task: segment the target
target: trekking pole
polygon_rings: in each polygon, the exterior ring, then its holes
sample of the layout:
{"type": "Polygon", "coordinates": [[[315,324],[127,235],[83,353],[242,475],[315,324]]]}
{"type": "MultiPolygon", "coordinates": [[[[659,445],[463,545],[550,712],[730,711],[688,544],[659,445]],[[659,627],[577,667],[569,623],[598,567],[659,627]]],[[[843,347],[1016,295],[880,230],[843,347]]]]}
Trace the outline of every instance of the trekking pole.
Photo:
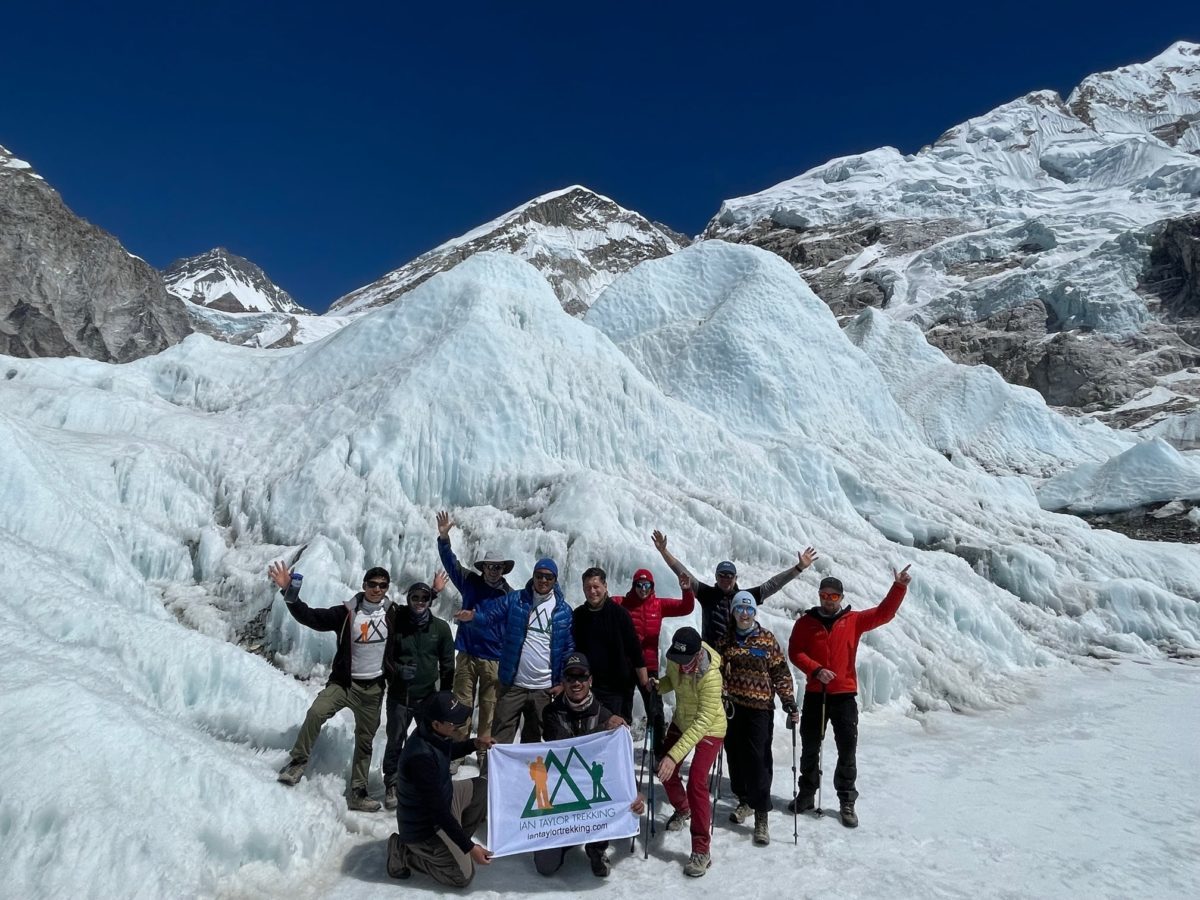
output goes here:
{"type": "Polygon", "coordinates": [[[647,814],[648,824],[644,847],[644,859],[648,859],[648,853],[650,840],[655,834],[654,791],[654,783],[656,775],[655,771],[651,767],[648,780],[648,793],[647,814]]]}
{"type": "MultiPolygon", "coordinates": [[[[649,754],[650,738],[650,725],[649,716],[647,716],[646,723],[646,730],[643,748],[643,753],[637,781],[637,790],[640,795],[644,782],[644,777],[647,767],[647,758],[649,754]]],[[[631,837],[630,854],[635,853],[636,837],[631,837]]]]}
{"type": "Polygon", "coordinates": [[[821,728],[818,758],[818,780],[817,801],[814,815],[819,818],[825,814],[822,805],[823,759],[823,748],[825,740],[827,720],[826,715],[826,708],[827,686],[823,681],[822,684],[821,728]]]}
{"type": "Polygon", "coordinates": [[[792,772],[793,794],[792,802],[794,837],[794,845],[798,845],[798,780],[797,775],[796,740],[797,723],[789,723],[789,727],[792,732],[791,740],[792,750],[792,772]]]}
{"type": "MultiPolygon", "coordinates": [[[[711,804],[710,827],[710,835],[715,833],[716,808],[719,801],[723,768],[723,755],[720,748],[718,749],[715,773],[715,795],[712,800],[711,804]]],[[[714,793],[714,786],[710,783],[710,793],[714,793]]]]}

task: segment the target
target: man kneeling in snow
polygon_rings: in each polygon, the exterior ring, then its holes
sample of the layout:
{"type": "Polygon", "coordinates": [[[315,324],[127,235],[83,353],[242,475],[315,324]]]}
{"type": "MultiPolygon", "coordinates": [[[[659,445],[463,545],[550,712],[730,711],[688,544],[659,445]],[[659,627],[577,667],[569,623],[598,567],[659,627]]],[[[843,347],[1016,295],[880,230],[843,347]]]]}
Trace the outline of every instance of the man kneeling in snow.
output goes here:
{"type": "Polygon", "coordinates": [[[476,865],[490,864],[490,851],[470,838],[487,813],[487,784],[485,776],[454,781],[450,774],[450,761],[477,750],[484,751],[495,742],[491,738],[453,741],[455,729],[469,722],[473,708],[460,703],[450,691],[442,691],[429,697],[418,711],[418,727],[405,746],[400,759],[397,814],[398,832],[389,838],[387,869],[392,878],[409,878],[412,870],[426,873],[443,885],[463,888],[473,880],[476,865]]]}

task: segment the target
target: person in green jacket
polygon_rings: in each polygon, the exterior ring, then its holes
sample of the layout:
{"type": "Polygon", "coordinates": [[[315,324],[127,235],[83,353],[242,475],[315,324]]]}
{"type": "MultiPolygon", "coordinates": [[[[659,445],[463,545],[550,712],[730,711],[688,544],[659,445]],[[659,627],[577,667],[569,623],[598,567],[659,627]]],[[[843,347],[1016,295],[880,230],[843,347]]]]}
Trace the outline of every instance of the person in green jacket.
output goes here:
{"type": "Polygon", "coordinates": [[[721,657],[702,638],[694,628],[686,627],[676,630],[667,654],[667,674],[657,682],[658,693],[676,693],[674,716],[664,742],[664,752],[657,773],[675,810],[666,825],[667,831],[679,831],[690,819],[691,855],[684,867],[684,874],[694,877],[703,876],[711,865],[710,834],[712,811],[708,788],[709,771],[720,754],[726,730],[726,720],[722,698],[721,657]],[[684,759],[695,749],[685,790],[680,767],[684,759]]]}
{"type": "Polygon", "coordinates": [[[384,654],[384,670],[387,680],[386,707],[386,744],[382,767],[385,786],[384,807],[394,809],[398,806],[397,779],[400,757],[413,716],[413,712],[424,699],[439,691],[451,690],[455,667],[454,640],[447,622],[431,614],[432,601],[447,582],[446,573],[437,572],[432,587],[419,581],[407,589],[407,606],[393,605],[388,612],[388,636],[384,654]]]}

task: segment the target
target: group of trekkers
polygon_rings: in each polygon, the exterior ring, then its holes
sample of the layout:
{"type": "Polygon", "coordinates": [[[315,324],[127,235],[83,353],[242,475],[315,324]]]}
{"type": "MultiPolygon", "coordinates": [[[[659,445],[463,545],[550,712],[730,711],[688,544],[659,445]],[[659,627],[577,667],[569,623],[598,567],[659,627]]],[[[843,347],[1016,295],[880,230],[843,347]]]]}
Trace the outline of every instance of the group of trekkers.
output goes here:
{"type": "MultiPolygon", "coordinates": [[[[822,579],[817,604],[795,620],[786,656],[772,632],[758,623],[758,607],[818,559],[812,546],[798,553],[796,562],[756,587],[741,588],[733,561],[718,563],[713,584],[702,583],[668,550],[667,535],[654,530],[652,543],[679,581],[679,598],[659,597],[651,570],[639,568],[624,596],[610,596],[605,571],[595,566],[582,572],[583,603],[574,609],[566,602],[554,559],[539,558],[525,587],[514,589],[507,580],[516,563],[490,551],[466,569],[451,548],[452,518],[444,511],[437,516],[437,546],[444,572],[406,588],[406,604],[391,601],[388,571],[368,568],[361,592],[343,604],[319,610],[300,600],[302,577],[278,561],[268,571],[295,620],[313,629],[336,632],[337,644],[328,683],[313,701],[278,780],[290,786],[299,783],[323,723],[346,706],[354,713],[355,741],[348,807],[374,813],[382,805],[367,793],[373,740],[386,707],[383,807],[397,810],[398,832],[389,840],[387,871],[396,878],[422,871],[444,885],[465,886],[491,853],[471,836],[487,815],[487,751],[496,743],[553,741],[633,724],[634,690],[642,695],[647,730],[642,765],[660,780],[673,810],[665,825],[668,833],[690,829],[691,853],[683,873],[701,877],[711,865],[711,775],[724,748],[735,806],[728,819],[738,825],[753,817],[752,843],[768,845],[776,696],[790,729],[800,726],[799,778],[788,813],[818,812],[821,746],[829,723],[838,749],[834,780],[842,825],[856,827],[857,651],[861,635],[895,617],[911,579],[907,566],[894,574],[894,582],[878,607],[851,611],[838,578],[822,579]],[[463,598],[455,637],[448,622],[433,615],[430,606],[449,581],[463,598]],[[660,671],[659,647],[664,618],[691,616],[700,607],[701,628],[676,628],[660,671]],[[789,661],[806,677],[804,701],[798,705],[789,661]],[[472,752],[481,774],[472,778],[453,778],[472,752]],[[674,693],[674,715],[667,725],[661,696],[674,693]]],[[[612,865],[603,842],[584,845],[593,874],[607,877],[612,865]]],[[[549,875],[562,866],[566,849],[535,851],[536,870],[549,875]]],[[[639,784],[633,812],[647,811],[639,784]]]]}

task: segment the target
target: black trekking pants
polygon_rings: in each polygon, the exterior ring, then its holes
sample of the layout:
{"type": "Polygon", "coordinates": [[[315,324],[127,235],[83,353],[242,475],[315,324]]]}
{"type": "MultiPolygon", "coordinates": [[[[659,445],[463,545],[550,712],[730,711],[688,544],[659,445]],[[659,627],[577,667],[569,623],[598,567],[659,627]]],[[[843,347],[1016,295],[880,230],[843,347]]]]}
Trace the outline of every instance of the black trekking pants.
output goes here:
{"type": "Polygon", "coordinates": [[[733,794],[757,813],[771,810],[771,786],[773,771],[772,740],[774,709],[755,709],[734,703],[734,713],[728,724],[724,747],[729,766],[730,783],[733,794]]]}
{"type": "Polygon", "coordinates": [[[819,692],[805,692],[800,722],[800,735],[802,746],[798,789],[801,796],[815,795],[821,778],[818,769],[823,725],[821,718],[823,698],[826,718],[833,731],[837,752],[837,760],[833,781],[839,800],[855,800],[858,796],[855,786],[857,774],[856,755],[858,728],[858,710],[855,693],[823,694],[819,692]]]}

